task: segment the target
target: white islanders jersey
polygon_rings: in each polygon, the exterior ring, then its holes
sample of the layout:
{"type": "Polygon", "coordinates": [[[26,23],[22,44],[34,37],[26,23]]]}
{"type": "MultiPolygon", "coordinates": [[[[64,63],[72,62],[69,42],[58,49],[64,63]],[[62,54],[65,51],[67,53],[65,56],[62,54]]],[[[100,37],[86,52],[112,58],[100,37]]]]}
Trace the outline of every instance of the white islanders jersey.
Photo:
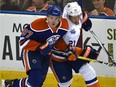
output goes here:
{"type": "MultiPolygon", "coordinates": [[[[73,46],[76,46],[77,42],[79,38],[82,24],[82,17],[80,18],[79,23],[78,25],[75,24],[71,22],[67,16],[65,15],[63,15],[63,18],[66,18],[68,20],[69,28],[68,32],[66,34],[63,38],[67,45],[70,44],[73,46]]],[[[65,13],[64,12],[64,14],[65,14],[65,13]]]]}

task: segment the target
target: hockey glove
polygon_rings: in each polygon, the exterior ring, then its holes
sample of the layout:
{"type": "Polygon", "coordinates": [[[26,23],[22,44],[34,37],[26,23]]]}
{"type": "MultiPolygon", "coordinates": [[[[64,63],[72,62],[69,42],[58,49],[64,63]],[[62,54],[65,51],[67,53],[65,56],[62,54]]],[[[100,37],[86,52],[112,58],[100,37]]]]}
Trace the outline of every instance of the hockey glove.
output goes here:
{"type": "Polygon", "coordinates": [[[74,61],[78,58],[78,54],[79,56],[82,51],[82,49],[77,47],[69,47],[67,51],[69,52],[69,55],[67,59],[70,61],[74,61]]]}
{"type": "Polygon", "coordinates": [[[48,42],[45,43],[40,45],[37,49],[37,52],[38,50],[41,54],[47,56],[45,55],[50,55],[52,46],[50,46],[48,42]]]}
{"type": "Polygon", "coordinates": [[[90,19],[88,17],[87,20],[82,24],[82,28],[86,31],[89,31],[91,29],[92,25],[92,23],[90,19]]]}
{"type": "Polygon", "coordinates": [[[97,59],[98,55],[99,55],[98,51],[97,51],[90,46],[89,45],[85,47],[85,48],[80,55],[81,56],[93,59],[97,59]]]}

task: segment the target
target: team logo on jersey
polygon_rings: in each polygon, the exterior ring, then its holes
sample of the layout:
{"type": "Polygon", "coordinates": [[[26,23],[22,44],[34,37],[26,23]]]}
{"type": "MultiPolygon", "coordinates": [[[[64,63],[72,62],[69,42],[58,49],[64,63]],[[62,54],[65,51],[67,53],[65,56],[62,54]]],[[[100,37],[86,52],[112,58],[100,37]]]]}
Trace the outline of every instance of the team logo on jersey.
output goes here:
{"type": "Polygon", "coordinates": [[[75,34],[76,33],[75,29],[73,29],[69,32],[72,34],[75,34]]]}
{"type": "Polygon", "coordinates": [[[60,35],[54,35],[50,37],[47,39],[47,40],[49,44],[49,45],[53,45],[60,37],[60,35]]]}
{"type": "Polygon", "coordinates": [[[63,81],[64,80],[67,80],[67,77],[66,76],[62,76],[63,81]]]}
{"type": "Polygon", "coordinates": [[[38,62],[36,61],[38,60],[34,59],[32,61],[34,64],[38,62]]]}

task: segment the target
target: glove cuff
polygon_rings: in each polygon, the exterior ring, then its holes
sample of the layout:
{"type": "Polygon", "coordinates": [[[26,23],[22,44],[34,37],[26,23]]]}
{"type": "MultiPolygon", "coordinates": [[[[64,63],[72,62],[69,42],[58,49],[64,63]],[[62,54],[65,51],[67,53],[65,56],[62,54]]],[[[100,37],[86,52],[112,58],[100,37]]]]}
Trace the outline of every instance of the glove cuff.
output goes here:
{"type": "Polygon", "coordinates": [[[81,56],[87,57],[93,59],[97,59],[97,58],[99,54],[99,52],[94,49],[90,46],[86,46],[85,48],[80,55],[81,56]]]}
{"type": "Polygon", "coordinates": [[[46,48],[49,44],[48,42],[45,43],[40,45],[39,48],[42,50],[46,48]]]}

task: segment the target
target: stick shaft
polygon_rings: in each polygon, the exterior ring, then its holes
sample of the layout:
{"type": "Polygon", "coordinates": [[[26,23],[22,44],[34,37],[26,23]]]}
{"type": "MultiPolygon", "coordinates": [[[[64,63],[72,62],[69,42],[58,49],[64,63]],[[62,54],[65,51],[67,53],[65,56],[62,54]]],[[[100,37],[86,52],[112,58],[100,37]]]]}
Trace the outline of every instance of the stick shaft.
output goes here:
{"type": "Polygon", "coordinates": [[[96,34],[92,31],[90,31],[90,32],[96,40],[106,53],[107,54],[109,59],[113,62],[114,62],[113,59],[113,58],[109,53],[105,47],[98,38],[96,34]]]}
{"type": "MultiPolygon", "coordinates": [[[[110,63],[108,63],[101,61],[89,58],[87,58],[82,56],[78,56],[77,58],[83,60],[94,62],[96,62],[102,64],[108,65],[110,63]]],[[[65,56],[67,56],[71,54],[71,52],[66,53],[61,51],[52,50],[53,53],[61,54],[65,56]]]]}

